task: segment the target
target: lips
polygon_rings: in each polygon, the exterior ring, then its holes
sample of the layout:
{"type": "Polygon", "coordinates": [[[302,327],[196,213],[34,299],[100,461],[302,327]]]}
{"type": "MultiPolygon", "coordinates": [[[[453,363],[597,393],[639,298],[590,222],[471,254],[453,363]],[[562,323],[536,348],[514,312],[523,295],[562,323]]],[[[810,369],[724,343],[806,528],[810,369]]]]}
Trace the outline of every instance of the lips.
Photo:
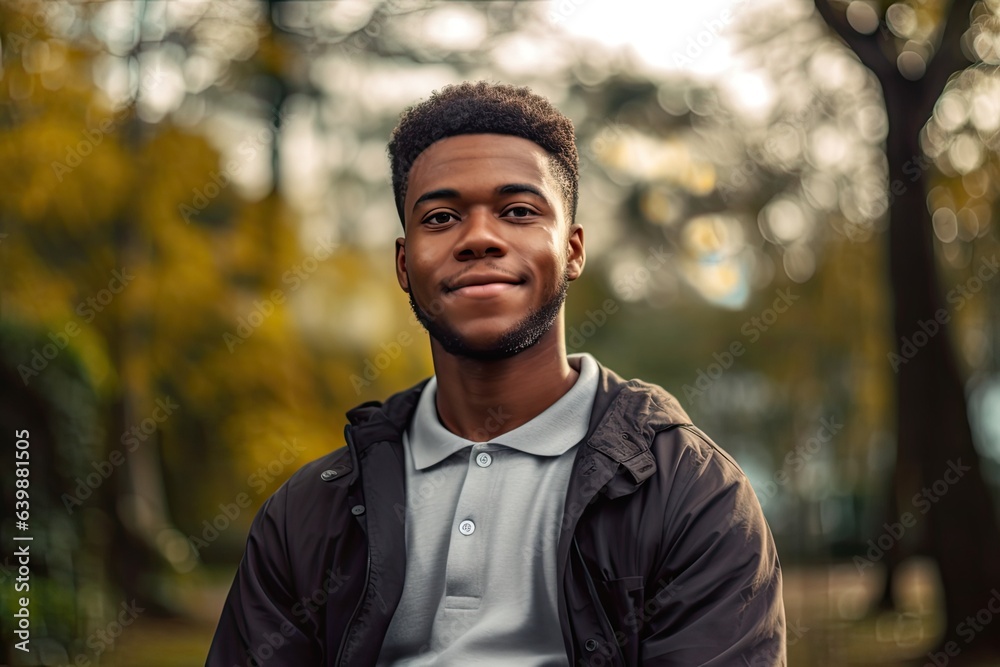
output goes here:
{"type": "Polygon", "coordinates": [[[457,296],[468,296],[485,297],[494,296],[515,288],[524,281],[510,274],[493,272],[495,273],[471,273],[465,274],[451,282],[446,284],[446,290],[449,294],[457,296]]]}

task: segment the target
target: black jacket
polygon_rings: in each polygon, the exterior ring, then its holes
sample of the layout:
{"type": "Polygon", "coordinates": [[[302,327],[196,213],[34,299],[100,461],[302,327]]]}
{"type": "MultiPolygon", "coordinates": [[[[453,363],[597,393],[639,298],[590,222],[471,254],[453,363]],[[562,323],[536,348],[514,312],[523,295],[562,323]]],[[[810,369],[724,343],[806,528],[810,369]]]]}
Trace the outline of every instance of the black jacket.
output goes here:
{"type": "MultiPolygon", "coordinates": [[[[785,630],[781,573],[773,540],[751,486],[738,465],[695,426],[672,396],[658,387],[635,380],[627,382],[603,366],[588,433],[574,460],[558,543],[559,614],[569,665],[784,666],[785,630]]],[[[299,469],[262,507],[252,525],[245,554],[227,599],[206,664],[210,667],[374,665],[403,589],[406,557],[404,531],[406,496],[402,435],[417,405],[422,383],[385,401],[365,403],[349,412],[345,447],[299,469]]]]}

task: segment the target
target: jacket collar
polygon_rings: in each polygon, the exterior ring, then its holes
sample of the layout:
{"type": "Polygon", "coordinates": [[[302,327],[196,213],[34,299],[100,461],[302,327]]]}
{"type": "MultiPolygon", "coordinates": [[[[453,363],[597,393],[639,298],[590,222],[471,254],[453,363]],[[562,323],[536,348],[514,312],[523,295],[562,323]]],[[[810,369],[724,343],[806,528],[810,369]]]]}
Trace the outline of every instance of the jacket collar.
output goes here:
{"type": "Polygon", "coordinates": [[[637,380],[626,381],[612,371],[602,367],[602,379],[606,378],[604,395],[610,400],[606,410],[598,411],[595,405],[595,413],[601,417],[592,435],[588,440],[588,445],[626,468],[636,484],[640,484],[657,470],[655,460],[650,450],[656,433],[676,426],[690,424],[690,418],[673,396],[657,386],[637,380]]]}
{"type": "MultiPolygon", "coordinates": [[[[650,449],[656,433],[676,426],[690,424],[690,418],[673,396],[659,387],[637,380],[626,380],[599,363],[599,383],[586,439],[587,446],[625,468],[631,476],[631,484],[624,480],[604,492],[612,498],[630,491],[654,474],[657,465],[650,449]]],[[[411,421],[421,393],[429,380],[424,380],[408,389],[394,394],[383,403],[372,401],[360,405],[346,413],[351,424],[352,459],[359,461],[365,459],[368,448],[387,441],[401,445],[402,434],[411,421]]],[[[352,483],[357,476],[357,465],[349,478],[352,483]]]]}

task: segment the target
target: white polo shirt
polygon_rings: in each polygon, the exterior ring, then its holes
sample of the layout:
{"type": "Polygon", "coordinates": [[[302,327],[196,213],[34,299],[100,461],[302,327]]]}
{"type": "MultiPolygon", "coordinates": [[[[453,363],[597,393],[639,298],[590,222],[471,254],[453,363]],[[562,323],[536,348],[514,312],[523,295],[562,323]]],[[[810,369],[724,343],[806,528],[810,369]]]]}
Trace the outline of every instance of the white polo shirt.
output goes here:
{"type": "MultiPolygon", "coordinates": [[[[599,381],[598,364],[589,354],[571,355],[569,363],[580,371],[576,383],[558,401],[528,423],[481,444],[454,435],[441,424],[436,411],[436,377],[431,378],[422,393],[412,421],[402,440],[406,459],[407,505],[405,509],[407,561],[404,589],[383,643],[378,665],[519,665],[545,667],[569,665],[558,618],[556,551],[568,482],[578,445],[586,434],[599,381]]],[[[484,434],[506,414],[499,404],[484,425],[484,434]]]]}

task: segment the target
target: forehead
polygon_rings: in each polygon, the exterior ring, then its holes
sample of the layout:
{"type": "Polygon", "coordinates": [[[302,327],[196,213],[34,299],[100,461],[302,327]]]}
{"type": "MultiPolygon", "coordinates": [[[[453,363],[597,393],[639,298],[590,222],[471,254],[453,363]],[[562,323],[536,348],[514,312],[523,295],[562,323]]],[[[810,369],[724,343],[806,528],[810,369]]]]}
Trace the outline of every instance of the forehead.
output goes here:
{"type": "Polygon", "coordinates": [[[457,181],[490,179],[499,182],[529,182],[544,186],[554,186],[551,175],[549,155],[544,149],[530,140],[510,135],[492,134],[464,134],[450,137],[437,141],[422,152],[414,162],[408,178],[407,200],[420,194],[415,190],[433,187],[453,187],[457,184],[447,181],[457,181]]]}

